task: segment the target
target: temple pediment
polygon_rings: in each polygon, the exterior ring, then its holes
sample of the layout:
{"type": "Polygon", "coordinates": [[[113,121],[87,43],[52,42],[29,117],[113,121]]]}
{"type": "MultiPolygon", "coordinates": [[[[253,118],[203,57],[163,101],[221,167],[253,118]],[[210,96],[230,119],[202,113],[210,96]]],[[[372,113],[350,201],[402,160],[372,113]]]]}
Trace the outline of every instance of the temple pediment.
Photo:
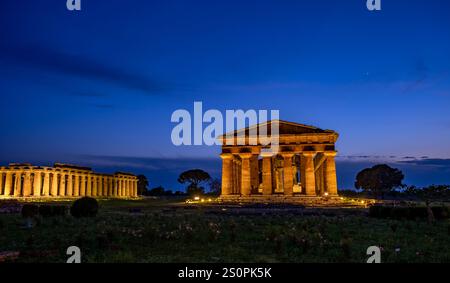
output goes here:
{"type": "Polygon", "coordinates": [[[316,127],[308,125],[297,123],[279,120],[272,120],[267,122],[259,124],[254,125],[225,134],[225,136],[236,136],[240,135],[251,136],[255,134],[258,135],[260,130],[266,128],[269,136],[272,134],[272,126],[278,124],[278,133],[280,136],[287,135],[320,134],[338,134],[334,131],[330,130],[326,130],[316,127]]]}

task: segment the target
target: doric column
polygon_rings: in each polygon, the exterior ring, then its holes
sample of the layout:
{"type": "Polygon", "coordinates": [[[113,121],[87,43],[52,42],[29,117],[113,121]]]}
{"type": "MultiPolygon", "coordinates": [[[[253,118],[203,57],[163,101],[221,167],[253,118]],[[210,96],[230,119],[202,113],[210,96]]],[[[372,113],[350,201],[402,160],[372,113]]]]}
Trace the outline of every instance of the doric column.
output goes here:
{"type": "Polygon", "coordinates": [[[16,171],[15,174],[16,178],[15,179],[14,196],[17,197],[22,195],[22,171],[16,171]]]}
{"type": "Polygon", "coordinates": [[[134,178],[130,179],[130,196],[133,197],[134,197],[135,193],[134,192],[134,179],[132,179],[134,178]]]}
{"type": "Polygon", "coordinates": [[[130,176],[129,183],[129,196],[132,197],[134,196],[134,183],[133,178],[132,180],[130,176]]]}
{"type": "Polygon", "coordinates": [[[236,169],[236,193],[238,194],[242,194],[242,162],[241,160],[237,160],[235,161],[236,169]]]}
{"type": "Polygon", "coordinates": [[[97,178],[97,196],[102,196],[103,194],[102,180],[102,176],[100,175],[98,175],[97,178]]]}
{"type": "Polygon", "coordinates": [[[272,195],[272,159],[273,155],[272,153],[264,152],[265,153],[261,153],[262,160],[262,169],[263,195],[272,195]]]}
{"type": "Polygon", "coordinates": [[[134,195],[133,190],[134,190],[133,187],[133,179],[132,181],[131,177],[129,177],[129,182],[128,180],[129,188],[129,196],[132,197],[134,195]]]}
{"type": "Polygon", "coordinates": [[[3,189],[4,185],[3,178],[4,174],[3,173],[5,172],[1,171],[0,172],[0,195],[4,195],[4,191],[3,189]]]}
{"type": "Polygon", "coordinates": [[[284,195],[291,196],[293,195],[293,177],[292,162],[292,158],[294,155],[294,153],[281,153],[282,156],[284,160],[283,172],[284,172],[283,184],[284,190],[284,195]]]}
{"type": "Polygon", "coordinates": [[[106,197],[110,197],[111,193],[111,180],[109,176],[106,176],[105,179],[105,187],[106,191],[105,195],[106,197]]]}
{"type": "Polygon", "coordinates": [[[115,196],[116,196],[120,197],[121,193],[121,179],[120,177],[116,177],[116,182],[117,188],[115,192],[115,196]]]}
{"type": "Polygon", "coordinates": [[[96,196],[102,196],[103,191],[101,190],[103,190],[101,180],[102,176],[101,175],[97,175],[96,178],[97,189],[96,190],[96,196]]]}
{"type": "Polygon", "coordinates": [[[113,176],[114,177],[110,177],[110,196],[113,197],[115,196],[116,189],[117,183],[115,182],[117,182],[115,177],[113,176]]]}
{"type": "Polygon", "coordinates": [[[96,191],[95,196],[97,196],[97,197],[102,195],[102,191],[100,183],[100,178],[102,178],[98,175],[96,175],[94,180],[96,188],[96,191]]]}
{"type": "Polygon", "coordinates": [[[22,196],[27,197],[31,195],[31,171],[29,170],[27,170],[24,175],[23,190],[23,192],[22,196]]]}
{"type": "Polygon", "coordinates": [[[105,183],[105,179],[103,175],[99,176],[98,195],[101,196],[106,196],[105,189],[106,185],[105,183]]]}
{"type": "Polygon", "coordinates": [[[108,197],[113,197],[114,195],[114,177],[108,177],[108,197]]]}
{"type": "Polygon", "coordinates": [[[86,196],[86,191],[87,179],[87,175],[84,173],[82,173],[80,177],[80,194],[78,195],[82,196],[86,196]]]}
{"type": "Polygon", "coordinates": [[[234,155],[233,154],[232,165],[233,170],[232,177],[232,181],[233,179],[232,186],[232,194],[240,193],[239,188],[239,183],[237,182],[240,182],[238,174],[238,166],[237,162],[234,157],[234,155]]]}
{"type": "Polygon", "coordinates": [[[134,196],[137,197],[138,195],[138,191],[137,186],[138,188],[137,184],[138,186],[138,180],[137,177],[134,181],[134,196]]]}
{"type": "Polygon", "coordinates": [[[219,156],[222,158],[222,177],[221,194],[224,195],[229,195],[232,193],[233,183],[233,155],[229,153],[223,153],[219,156]]]}
{"type": "Polygon", "coordinates": [[[133,185],[131,178],[132,177],[129,177],[128,182],[128,195],[129,197],[133,196],[133,190],[132,183],[133,185]]]}
{"type": "Polygon", "coordinates": [[[86,190],[86,196],[92,196],[92,178],[91,174],[87,174],[86,177],[87,181],[86,190]]]}
{"type": "Polygon", "coordinates": [[[35,170],[34,177],[33,192],[33,196],[41,196],[42,178],[41,171],[39,170],[35,170]]]}
{"type": "Polygon", "coordinates": [[[336,170],[335,161],[336,152],[334,151],[330,151],[324,153],[327,159],[326,158],[325,165],[325,183],[326,191],[327,191],[329,195],[334,196],[338,195],[336,170]]]}
{"type": "Polygon", "coordinates": [[[67,178],[67,183],[66,196],[72,197],[73,195],[73,174],[72,172],[68,172],[67,178]]]}
{"type": "Polygon", "coordinates": [[[129,177],[126,177],[125,182],[125,196],[128,197],[130,196],[130,182],[129,177]]]}
{"type": "Polygon", "coordinates": [[[97,196],[97,186],[98,184],[97,177],[98,176],[94,175],[92,177],[92,196],[95,196],[93,197],[97,196]]]}
{"type": "Polygon", "coordinates": [[[117,183],[117,187],[116,196],[120,197],[121,195],[121,177],[117,177],[117,181],[116,181],[117,183]]]}
{"type": "Polygon", "coordinates": [[[52,181],[51,192],[51,196],[57,196],[58,194],[58,174],[55,170],[53,173],[52,181]]]}
{"type": "Polygon", "coordinates": [[[76,197],[80,195],[80,175],[76,173],[74,175],[74,183],[73,192],[73,196],[77,196],[76,197]]]}
{"type": "Polygon", "coordinates": [[[5,178],[4,195],[9,196],[12,194],[12,178],[13,176],[11,171],[7,171],[6,174],[5,178]]]}
{"type": "Polygon", "coordinates": [[[322,164],[319,168],[315,169],[315,177],[317,190],[319,195],[323,195],[324,191],[325,193],[325,189],[324,178],[325,178],[323,172],[325,171],[323,170],[324,166],[322,164]]]}
{"type": "Polygon", "coordinates": [[[252,193],[254,192],[258,193],[259,185],[259,163],[258,156],[259,155],[253,154],[250,160],[251,174],[251,183],[252,193]]]}
{"type": "Polygon", "coordinates": [[[251,195],[251,174],[250,159],[253,155],[250,153],[240,153],[239,156],[240,156],[242,161],[241,170],[241,195],[243,196],[247,196],[251,195]]]}
{"type": "Polygon", "coordinates": [[[66,174],[63,172],[61,172],[60,177],[59,195],[60,196],[66,196],[66,174]]]}
{"type": "Polygon", "coordinates": [[[315,152],[302,152],[304,164],[304,172],[301,172],[304,174],[304,178],[305,182],[304,187],[306,195],[313,196],[317,195],[316,194],[315,176],[314,167],[314,160],[315,152]]]}
{"type": "Polygon", "coordinates": [[[119,195],[119,181],[118,177],[114,177],[113,182],[113,196],[116,197],[119,195]]]}
{"type": "Polygon", "coordinates": [[[50,172],[46,171],[44,173],[44,177],[43,192],[43,196],[49,196],[50,192],[50,172]]]}
{"type": "Polygon", "coordinates": [[[103,176],[99,176],[98,179],[98,196],[104,196],[104,187],[103,176]]]}

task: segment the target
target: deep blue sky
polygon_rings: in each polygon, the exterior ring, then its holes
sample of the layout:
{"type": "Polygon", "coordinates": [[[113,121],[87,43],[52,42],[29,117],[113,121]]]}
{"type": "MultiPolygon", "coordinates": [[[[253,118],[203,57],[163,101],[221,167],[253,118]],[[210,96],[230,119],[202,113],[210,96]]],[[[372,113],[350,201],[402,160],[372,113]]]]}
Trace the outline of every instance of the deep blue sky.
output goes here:
{"type": "Polygon", "coordinates": [[[351,187],[355,173],[364,167],[379,162],[388,162],[403,169],[410,184],[450,183],[450,0],[382,0],[382,12],[368,12],[364,0],[277,1],[247,0],[207,1],[193,0],[168,1],[82,0],[82,12],[71,12],[66,9],[65,0],[28,1],[24,0],[1,0],[0,5],[0,119],[1,123],[0,162],[27,161],[40,164],[58,161],[77,163],[105,171],[123,169],[148,175],[152,186],[162,185],[177,189],[176,177],[182,170],[198,166],[217,176],[220,170],[219,148],[202,146],[192,147],[176,147],[171,144],[170,135],[173,125],[169,120],[173,111],[181,108],[192,110],[194,101],[203,101],[204,108],[231,109],[279,109],[281,119],[333,129],[340,133],[338,171],[340,187],[351,187]]]}

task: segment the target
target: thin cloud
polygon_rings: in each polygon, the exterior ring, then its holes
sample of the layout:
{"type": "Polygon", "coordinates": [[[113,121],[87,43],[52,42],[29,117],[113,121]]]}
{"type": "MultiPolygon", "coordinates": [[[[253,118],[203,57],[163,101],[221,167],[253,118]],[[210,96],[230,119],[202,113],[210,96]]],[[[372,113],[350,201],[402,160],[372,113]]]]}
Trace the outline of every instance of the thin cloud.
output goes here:
{"type": "Polygon", "coordinates": [[[7,62],[17,65],[18,64],[27,67],[78,77],[91,80],[95,80],[117,85],[124,88],[141,91],[148,95],[153,95],[173,90],[176,86],[157,80],[149,78],[120,69],[115,68],[102,63],[80,55],[70,54],[44,47],[35,45],[9,46],[2,44],[0,47],[0,58],[7,62]]]}
{"type": "Polygon", "coordinates": [[[426,166],[439,167],[448,168],[450,171],[450,159],[437,159],[429,158],[427,159],[420,159],[403,161],[399,161],[399,163],[409,164],[413,165],[426,166]]]}

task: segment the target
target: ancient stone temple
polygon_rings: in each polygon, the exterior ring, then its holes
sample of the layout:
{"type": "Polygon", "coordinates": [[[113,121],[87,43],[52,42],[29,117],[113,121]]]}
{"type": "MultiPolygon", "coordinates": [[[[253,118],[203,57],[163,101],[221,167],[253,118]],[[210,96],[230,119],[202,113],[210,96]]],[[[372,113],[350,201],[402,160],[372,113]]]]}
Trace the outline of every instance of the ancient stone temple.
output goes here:
{"type": "Polygon", "coordinates": [[[137,197],[137,177],[131,174],[118,172],[113,174],[106,174],[94,173],[90,168],[64,164],[56,164],[52,167],[47,167],[33,166],[30,164],[18,164],[12,163],[7,167],[0,167],[0,198],[41,197],[80,197],[84,196],[112,198],[137,197]]]}
{"type": "Polygon", "coordinates": [[[337,196],[337,184],[335,160],[336,153],[335,144],[338,138],[338,134],[331,130],[323,130],[315,127],[284,121],[274,120],[266,123],[249,127],[221,136],[222,144],[222,185],[221,200],[270,200],[291,199],[291,200],[323,197],[332,198],[337,196]],[[262,143],[260,130],[266,128],[263,136],[277,138],[279,146],[275,153],[267,143],[262,143]]]}

